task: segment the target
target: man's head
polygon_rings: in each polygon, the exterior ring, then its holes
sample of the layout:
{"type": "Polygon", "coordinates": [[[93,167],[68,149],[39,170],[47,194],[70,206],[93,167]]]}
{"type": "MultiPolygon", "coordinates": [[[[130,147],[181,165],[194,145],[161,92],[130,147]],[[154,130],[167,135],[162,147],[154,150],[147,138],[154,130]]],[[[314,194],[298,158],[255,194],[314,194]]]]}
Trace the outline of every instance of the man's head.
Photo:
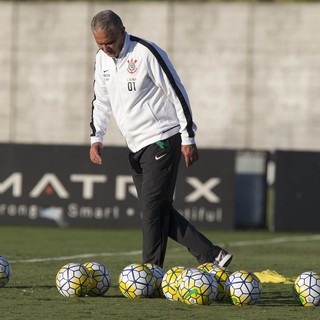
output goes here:
{"type": "Polygon", "coordinates": [[[110,10],[106,10],[98,13],[93,17],[91,24],[91,28],[96,42],[101,50],[105,52],[109,56],[113,58],[117,58],[123,46],[125,37],[125,29],[119,16],[110,10]]]}

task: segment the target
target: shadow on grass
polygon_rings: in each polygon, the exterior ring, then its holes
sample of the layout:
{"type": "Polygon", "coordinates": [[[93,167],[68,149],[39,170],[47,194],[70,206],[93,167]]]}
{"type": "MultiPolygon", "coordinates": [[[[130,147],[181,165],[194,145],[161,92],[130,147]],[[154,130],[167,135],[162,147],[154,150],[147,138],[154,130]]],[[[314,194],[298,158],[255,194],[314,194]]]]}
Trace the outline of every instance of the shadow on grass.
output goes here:
{"type": "Polygon", "coordinates": [[[293,306],[297,305],[293,296],[294,295],[290,295],[290,293],[286,294],[283,293],[285,292],[274,292],[272,293],[267,293],[264,297],[263,293],[262,295],[258,302],[258,305],[260,305],[264,307],[286,306],[293,306]]]}
{"type": "Polygon", "coordinates": [[[30,285],[26,286],[20,285],[22,286],[7,286],[2,289],[34,289],[38,288],[49,289],[56,288],[55,286],[51,285],[38,285],[32,286],[30,285]]]}
{"type": "MultiPolygon", "coordinates": [[[[17,290],[24,290],[41,289],[56,289],[56,286],[52,285],[44,285],[30,286],[32,285],[26,286],[21,285],[19,286],[7,286],[1,289],[4,290],[8,290],[12,289],[17,290]]],[[[120,294],[118,295],[116,294],[110,295],[109,296],[107,292],[106,294],[102,296],[97,296],[100,298],[125,298],[124,296],[120,294]]],[[[93,296],[93,298],[96,298],[96,296],[93,296]]]]}

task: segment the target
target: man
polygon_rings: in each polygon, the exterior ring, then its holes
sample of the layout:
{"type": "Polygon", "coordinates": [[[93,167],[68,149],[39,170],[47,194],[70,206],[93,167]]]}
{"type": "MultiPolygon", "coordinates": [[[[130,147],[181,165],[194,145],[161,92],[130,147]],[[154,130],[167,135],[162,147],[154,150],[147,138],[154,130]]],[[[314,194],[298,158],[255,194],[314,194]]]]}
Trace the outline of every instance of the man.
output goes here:
{"type": "Polygon", "coordinates": [[[143,240],[143,263],[152,263],[162,267],[164,262],[168,236],[186,247],[200,264],[213,261],[221,266],[227,266],[231,261],[232,255],[223,249],[214,245],[202,234],[193,227],[172,205],[179,162],[182,152],[187,168],[199,159],[195,138],[196,127],[193,121],[187,94],[165,52],[153,43],[128,34],[119,16],[112,11],[106,10],[94,15],[91,24],[92,33],[99,48],[96,56],[94,90],[94,99],[92,104],[91,139],[90,158],[93,163],[102,164],[101,154],[103,137],[106,132],[111,114],[115,117],[118,126],[128,145],[131,171],[137,191],[142,216],[143,240]]]}

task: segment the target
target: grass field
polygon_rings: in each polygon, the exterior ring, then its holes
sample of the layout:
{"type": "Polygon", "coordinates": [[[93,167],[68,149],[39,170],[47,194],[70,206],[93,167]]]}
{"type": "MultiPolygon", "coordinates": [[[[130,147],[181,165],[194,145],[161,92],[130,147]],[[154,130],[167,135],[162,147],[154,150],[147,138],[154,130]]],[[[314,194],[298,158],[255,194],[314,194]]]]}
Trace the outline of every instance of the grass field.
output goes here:
{"type": "MultiPolygon", "coordinates": [[[[227,319],[248,320],[303,319],[307,320],[320,319],[320,307],[311,308],[299,306],[292,297],[292,285],[284,284],[264,283],[262,296],[257,305],[244,307],[233,306],[226,303],[214,303],[209,306],[190,306],[180,302],[172,302],[164,298],[132,300],[122,297],[117,285],[117,278],[123,268],[129,264],[141,261],[141,235],[140,230],[76,229],[65,229],[38,227],[18,227],[0,226],[0,254],[8,259],[12,267],[12,278],[6,287],[0,289],[1,319],[151,319],[227,319]],[[69,262],[77,262],[84,263],[88,261],[97,261],[106,265],[112,276],[112,286],[104,297],[65,298],[55,288],[55,276],[60,267],[69,262]]],[[[203,231],[215,243],[220,244],[234,254],[234,260],[228,269],[232,271],[243,269],[254,272],[270,269],[288,277],[295,277],[303,272],[312,270],[320,272],[320,235],[288,233],[272,233],[260,231],[223,232],[203,231]]],[[[169,241],[164,271],[174,266],[181,265],[188,267],[197,267],[197,263],[186,249],[171,241],[169,241]]]]}

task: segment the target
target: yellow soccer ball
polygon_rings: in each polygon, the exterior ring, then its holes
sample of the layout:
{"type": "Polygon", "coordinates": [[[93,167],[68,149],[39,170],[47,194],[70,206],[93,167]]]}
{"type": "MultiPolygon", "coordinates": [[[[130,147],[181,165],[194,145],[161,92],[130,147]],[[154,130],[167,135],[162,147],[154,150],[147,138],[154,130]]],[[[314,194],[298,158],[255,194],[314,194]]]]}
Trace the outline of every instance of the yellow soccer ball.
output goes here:
{"type": "Polygon", "coordinates": [[[217,302],[218,301],[222,301],[226,300],[225,287],[226,279],[227,281],[228,277],[233,273],[230,271],[226,269],[228,268],[216,266],[207,273],[211,274],[214,277],[217,283],[218,289],[218,293],[216,297],[217,302]]]}
{"type": "Polygon", "coordinates": [[[294,296],[299,303],[304,306],[320,306],[320,274],[316,272],[312,271],[307,271],[309,272],[304,272],[298,276],[295,280],[293,287],[294,296]]]}
{"type": "Polygon", "coordinates": [[[77,263],[70,263],[63,266],[58,272],[56,276],[56,286],[58,290],[63,296],[68,297],[82,297],[88,294],[88,293],[91,288],[92,283],[92,279],[90,274],[88,270],[81,264],[77,263]]]}
{"type": "Polygon", "coordinates": [[[173,301],[178,301],[179,299],[179,294],[177,290],[177,288],[176,281],[178,277],[186,268],[183,266],[175,266],[170,269],[164,274],[161,286],[162,286],[162,290],[164,295],[168,300],[173,301]]]}
{"type": "Polygon", "coordinates": [[[88,262],[84,264],[84,265],[89,272],[92,278],[92,283],[91,288],[88,293],[89,296],[102,296],[109,290],[111,282],[111,279],[110,274],[106,266],[98,262],[88,262]]]}
{"type": "Polygon", "coordinates": [[[0,287],[4,287],[9,281],[11,277],[11,268],[10,264],[6,258],[2,256],[0,256],[0,287]]]}
{"type": "Polygon", "coordinates": [[[122,294],[126,297],[131,299],[135,299],[149,297],[152,295],[154,288],[155,283],[155,279],[151,270],[147,266],[140,264],[130,264],[123,269],[119,276],[118,282],[119,284],[119,288],[122,294]]]}
{"type": "Polygon", "coordinates": [[[262,286],[260,281],[257,276],[250,272],[242,270],[240,270],[231,274],[227,279],[225,285],[225,294],[227,299],[233,304],[238,306],[249,305],[253,305],[257,303],[261,295],[262,290],[262,286]]]}
{"type": "Polygon", "coordinates": [[[203,272],[209,272],[215,268],[219,266],[218,265],[214,263],[208,262],[203,264],[202,264],[197,267],[197,269],[198,269],[203,272]]]}
{"type": "Polygon", "coordinates": [[[178,289],[181,299],[184,303],[188,304],[207,305],[213,302],[216,298],[218,291],[217,283],[214,277],[208,273],[198,270],[190,269],[184,274],[180,282],[178,289]]]}
{"type": "Polygon", "coordinates": [[[152,293],[151,297],[156,298],[165,296],[164,295],[162,289],[162,282],[165,271],[160,267],[154,264],[150,263],[146,263],[145,266],[146,266],[150,269],[153,274],[155,280],[153,293],[152,293]]]}

